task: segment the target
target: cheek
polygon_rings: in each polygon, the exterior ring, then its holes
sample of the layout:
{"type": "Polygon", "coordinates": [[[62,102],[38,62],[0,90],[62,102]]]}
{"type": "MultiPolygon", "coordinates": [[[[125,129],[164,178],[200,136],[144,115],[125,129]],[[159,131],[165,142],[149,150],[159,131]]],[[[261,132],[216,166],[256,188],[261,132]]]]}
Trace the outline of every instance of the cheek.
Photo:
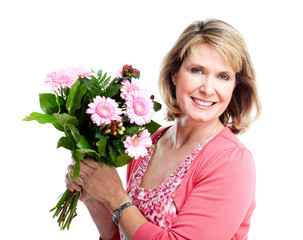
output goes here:
{"type": "Polygon", "coordinates": [[[217,91],[219,94],[222,102],[223,101],[229,102],[231,99],[233,94],[234,88],[234,84],[223,85],[223,84],[218,87],[220,88],[217,88],[217,91]]]}

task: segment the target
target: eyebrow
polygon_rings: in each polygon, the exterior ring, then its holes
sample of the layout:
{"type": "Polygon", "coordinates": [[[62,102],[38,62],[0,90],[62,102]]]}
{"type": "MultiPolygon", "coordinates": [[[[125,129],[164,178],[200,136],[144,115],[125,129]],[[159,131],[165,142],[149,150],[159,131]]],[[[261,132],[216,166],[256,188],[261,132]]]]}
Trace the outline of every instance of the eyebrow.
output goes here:
{"type": "MultiPolygon", "coordinates": [[[[190,63],[186,64],[188,67],[194,66],[199,68],[206,69],[208,69],[202,65],[195,63],[188,62],[190,63]]],[[[236,73],[234,73],[230,71],[222,70],[224,71],[219,71],[219,74],[226,74],[230,76],[236,76],[236,73]]]]}

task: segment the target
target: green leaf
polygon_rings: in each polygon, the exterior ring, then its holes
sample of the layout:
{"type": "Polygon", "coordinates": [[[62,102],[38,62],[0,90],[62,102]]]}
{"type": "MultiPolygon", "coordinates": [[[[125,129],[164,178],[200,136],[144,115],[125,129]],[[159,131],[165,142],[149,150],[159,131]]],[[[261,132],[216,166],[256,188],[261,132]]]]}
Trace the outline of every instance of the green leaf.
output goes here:
{"type": "Polygon", "coordinates": [[[83,154],[90,154],[91,155],[92,154],[98,156],[98,154],[95,150],[89,149],[77,149],[76,151],[83,154]]]}
{"type": "Polygon", "coordinates": [[[135,125],[133,126],[132,126],[126,129],[126,132],[127,134],[132,136],[133,135],[137,133],[142,127],[140,126],[135,125]]]}
{"type": "Polygon", "coordinates": [[[58,108],[58,113],[62,112],[61,111],[61,106],[65,105],[64,104],[64,102],[63,98],[58,95],[56,91],[56,101],[58,108]]]}
{"type": "Polygon", "coordinates": [[[117,154],[116,156],[116,152],[115,149],[110,146],[108,146],[110,158],[111,163],[113,163],[115,165],[117,154]]]}
{"type": "MultiPolygon", "coordinates": [[[[91,149],[77,149],[76,151],[82,154],[87,155],[93,158],[94,160],[95,161],[99,161],[97,162],[101,161],[100,155],[95,150],[91,149]]],[[[87,157],[86,155],[85,157],[87,157]]]]}
{"type": "MultiPolygon", "coordinates": [[[[54,94],[46,93],[44,94],[39,94],[39,96],[40,106],[43,112],[50,115],[59,111],[58,103],[57,102],[56,97],[54,94]]],[[[59,104],[62,105],[63,103],[63,99],[62,101],[58,100],[60,101],[59,104]]]]}
{"type": "Polygon", "coordinates": [[[61,137],[58,142],[57,147],[57,148],[62,147],[63,147],[69,150],[73,150],[74,146],[74,144],[66,137],[61,137]]]}
{"type": "Polygon", "coordinates": [[[152,134],[158,130],[161,126],[161,125],[157,123],[152,120],[151,122],[145,125],[146,129],[151,133],[149,134],[152,134]]]}
{"type": "Polygon", "coordinates": [[[64,132],[64,126],[63,126],[57,122],[53,123],[53,126],[58,130],[64,132]]]}
{"type": "Polygon", "coordinates": [[[32,112],[31,114],[23,119],[25,121],[30,121],[35,120],[39,122],[41,124],[49,123],[53,123],[56,122],[56,118],[51,115],[39,113],[37,112],[32,112]]]}
{"type": "Polygon", "coordinates": [[[71,124],[65,124],[64,127],[64,131],[66,136],[69,140],[75,144],[77,144],[80,140],[81,136],[79,132],[75,126],[71,124]]]}
{"type": "Polygon", "coordinates": [[[76,117],[77,116],[72,116],[66,113],[60,114],[57,113],[53,114],[53,117],[55,117],[57,121],[57,123],[58,123],[63,126],[67,124],[71,124],[77,126],[77,125],[79,121],[76,117]]]}
{"type": "Polygon", "coordinates": [[[75,161],[75,164],[73,172],[73,179],[75,179],[79,177],[80,166],[80,162],[82,159],[83,158],[79,158],[79,156],[75,150],[72,151],[72,156],[75,161]]]}
{"type": "Polygon", "coordinates": [[[119,155],[116,160],[116,167],[120,167],[125,165],[129,163],[133,158],[131,158],[128,154],[124,153],[126,154],[119,155]]]}
{"type": "Polygon", "coordinates": [[[153,107],[155,112],[159,111],[162,107],[162,105],[158,102],[153,100],[153,104],[154,106],[153,107]]]}
{"type": "Polygon", "coordinates": [[[107,98],[107,97],[111,97],[115,96],[118,92],[120,88],[120,87],[124,86],[121,84],[114,84],[116,85],[112,85],[107,88],[103,95],[103,96],[107,98]]]}
{"type": "Polygon", "coordinates": [[[81,107],[81,102],[82,98],[85,94],[87,90],[87,89],[86,85],[80,85],[80,81],[78,79],[76,83],[72,85],[71,90],[67,98],[66,105],[66,109],[72,114],[81,107]]]}
{"type": "Polygon", "coordinates": [[[99,78],[101,78],[103,73],[101,69],[100,69],[97,74],[99,78]]]}
{"type": "Polygon", "coordinates": [[[103,135],[98,132],[97,132],[95,136],[95,138],[109,139],[109,135],[103,135]]]}
{"type": "Polygon", "coordinates": [[[122,138],[121,141],[117,142],[117,150],[120,155],[124,154],[125,153],[125,149],[122,138]]]}
{"type": "Polygon", "coordinates": [[[100,139],[96,144],[98,147],[98,151],[101,156],[105,156],[106,152],[106,150],[107,140],[102,138],[100,138],[100,139]]]}
{"type": "Polygon", "coordinates": [[[78,148],[83,149],[90,149],[90,145],[89,143],[84,136],[81,136],[79,141],[76,145],[78,148]]]}

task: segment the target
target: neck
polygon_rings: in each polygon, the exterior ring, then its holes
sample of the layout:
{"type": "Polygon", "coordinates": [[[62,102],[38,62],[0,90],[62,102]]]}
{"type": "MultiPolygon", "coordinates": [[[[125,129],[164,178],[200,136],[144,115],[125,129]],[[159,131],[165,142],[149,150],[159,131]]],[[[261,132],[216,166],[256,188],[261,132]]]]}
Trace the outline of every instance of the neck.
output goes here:
{"type": "Polygon", "coordinates": [[[219,119],[209,122],[199,122],[197,125],[197,122],[194,123],[187,119],[181,118],[179,118],[173,126],[172,126],[170,134],[171,139],[173,143],[173,148],[176,150],[180,148],[186,144],[192,144],[196,145],[201,142],[208,139],[209,138],[216,135],[218,133],[224,128],[223,124],[221,123],[219,119]]]}

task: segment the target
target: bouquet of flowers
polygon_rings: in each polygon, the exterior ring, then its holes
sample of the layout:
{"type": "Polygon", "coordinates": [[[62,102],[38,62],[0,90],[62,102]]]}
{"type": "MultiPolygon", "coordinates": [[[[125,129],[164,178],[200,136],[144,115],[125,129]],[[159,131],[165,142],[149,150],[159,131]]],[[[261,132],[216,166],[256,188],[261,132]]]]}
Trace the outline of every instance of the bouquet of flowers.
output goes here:
{"type": "MultiPolygon", "coordinates": [[[[154,133],[161,125],[152,120],[153,114],[161,108],[161,104],[155,101],[153,95],[149,96],[139,80],[140,71],[126,64],[119,73],[117,77],[113,79],[101,70],[97,72],[89,71],[82,67],[58,70],[47,75],[45,83],[52,86],[54,93],[47,93],[39,94],[40,106],[44,113],[33,112],[22,120],[28,121],[35,120],[42,124],[50,123],[58,130],[64,132],[64,136],[59,139],[57,148],[62,147],[71,151],[75,164],[72,178],[78,178],[81,160],[90,157],[99,163],[101,167],[103,163],[116,167],[124,166],[133,159],[147,154],[147,150],[151,145],[150,134],[154,133]]],[[[51,211],[55,210],[53,218],[58,217],[58,223],[61,230],[69,229],[72,220],[76,215],[76,208],[80,192],[71,192],[67,189],[63,194],[55,207],[51,211]]]]}

